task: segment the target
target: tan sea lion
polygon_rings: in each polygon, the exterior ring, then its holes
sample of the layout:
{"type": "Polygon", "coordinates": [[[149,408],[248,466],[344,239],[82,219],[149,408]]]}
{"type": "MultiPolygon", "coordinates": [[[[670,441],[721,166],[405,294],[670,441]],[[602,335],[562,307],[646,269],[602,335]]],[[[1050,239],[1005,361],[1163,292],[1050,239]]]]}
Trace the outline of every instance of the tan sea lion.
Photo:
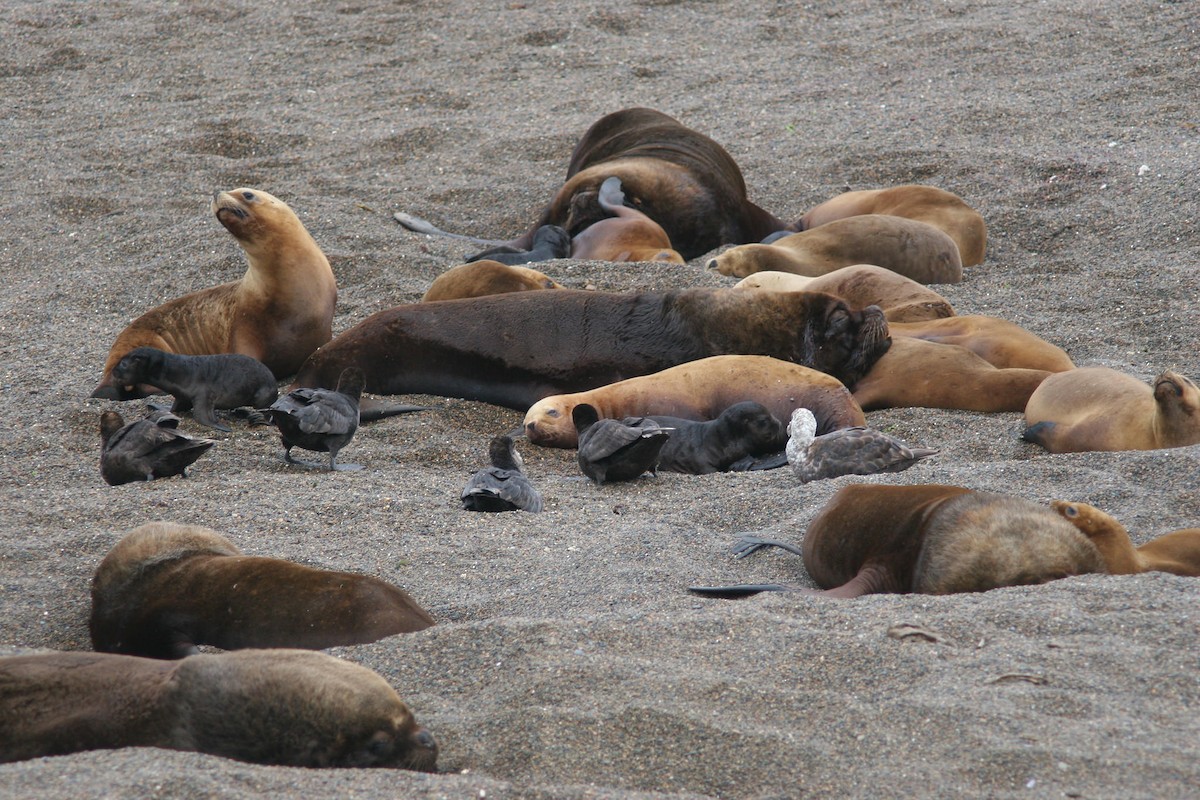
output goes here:
{"type": "Polygon", "coordinates": [[[388,683],[372,670],[322,653],[291,650],[248,650],[235,653],[195,655],[173,662],[102,653],[68,652],[0,658],[0,763],[99,749],[151,747],[197,752],[255,763],[303,767],[393,767],[434,772],[439,748],[431,734],[416,722],[412,713],[388,683]]]}
{"type": "Polygon", "coordinates": [[[1136,574],[1149,571],[1160,571],[1188,577],[1200,577],[1200,528],[1182,529],[1159,536],[1140,546],[1134,546],[1126,528],[1110,515],[1088,504],[1055,500],[1051,502],[1051,507],[1088,537],[1098,548],[1111,574],[1136,574]]]}
{"type": "Polygon", "coordinates": [[[962,264],[956,244],[946,233],[927,223],[890,215],[870,214],[837,220],[815,228],[776,239],[769,244],[746,244],[725,251],[709,261],[707,266],[726,275],[741,278],[762,270],[789,272],[807,276],[819,276],[843,267],[863,263],[881,266],[923,284],[956,283],[962,280],[962,264]]]}
{"type": "Polygon", "coordinates": [[[600,260],[618,262],[662,262],[683,264],[686,260],[671,247],[671,241],[661,226],[640,210],[625,205],[619,177],[610,177],[601,184],[597,197],[600,206],[613,216],[594,222],[574,236],[572,241],[571,258],[583,260],[600,260]]]}
{"type": "Polygon", "coordinates": [[[820,276],[812,277],[768,270],[751,274],[736,284],[734,288],[760,288],[775,291],[818,291],[830,293],[842,298],[852,307],[859,308],[874,304],[882,308],[889,322],[913,322],[954,316],[955,312],[951,304],[938,294],[924,285],[882,267],[868,264],[859,264],[840,268],[820,276]]]}
{"type": "Polygon", "coordinates": [[[716,419],[726,408],[748,399],[758,402],[780,421],[790,419],[792,410],[801,405],[814,411],[821,434],[845,427],[865,425],[864,413],[847,388],[836,378],[801,365],[766,356],[750,355],[723,355],[687,362],[659,372],[613,383],[588,391],[544,397],[529,408],[523,424],[529,442],[548,447],[572,448],[578,445],[572,420],[573,407],[584,402],[594,407],[603,419],[658,415],[703,421],[716,419]]]}
{"type": "Polygon", "coordinates": [[[278,379],[293,374],[310,354],[332,337],[332,320],[337,294],[335,278],[324,254],[292,210],[285,203],[262,190],[245,188],[215,194],[211,206],[219,222],[235,237],[248,256],[248,270],[240,280],[194,292],[168,302],[134,319],[118,337],[109,352],[102,380],[91,396],[109,399],[131,399],[147,395],[152,387],[144,386],[131,392],[113,382],[110,371],[124,355],[140,345],[187,355],[240,353],[262,361],[278,379]]]}
{"type": "Polygon", "coordinates": [[[889,408],[919,407],[992,412],[1022,410],[1038,386],[1053,373],[1043,370],[1016,368],[999,369],[968,349],[957,345],[936,343],[914,338],[896,336],[888,351],[854,387],[854,398],[865,411],[889,408]]]}
{"type": "Polygon", "coordinates": [[[377,578],[353,573],[318,569],[280,559],[245,556],[227,539],[209,528],[155,521],[132,530],[101,561],[92,583],[91,639],[95,650],[156,658],[179,658],[196,652],[201,643],[231,650],[250,648],[292,648],[315,649],[372,642],[394,634],[423,630],[435,622],[405,591],[377,578]]]}
{"type": "Polygon", "coordinates": [[[347,366],[359,366],[366,375],[366,391],[381,393],[423,393],[484,401],[524,411],[544,396],[580,391],[714,355],[745,353],[768,355],[814,368],[852,385],[888,347],[887,323],[877,306],[855,312],[841,299],[822,293],[749,292],[730,289],[694,288],[674,291],[615,293],[566,289],[546,292],[519,292],[485,297],[398,306],[372,315],[314,353],[296,377],[297,386],[330,385],[347,366]]]}
{"type": "Polygon", "coordinates": [[[949,235],[957,244],[963,266],[971,266],[983,262],[986,247],[987,227],[981,215],[956,194],[932,186],[922,185],[904,185],[890,188],[845,192],[813,208],[802,216],[800,230],[808,230],[833,221],[857,215],[880,214],[899,216],[931,224],[949,235]]]}
{"type": "MultiPolygon", "coordinates": [[[[529,250],[539,228],[546,225],[560,226],[573,236],[610,215],[598,204],[598,188],[607,178],[618,177],[628,203],[662,227],[673,247],[686,259],[692,259],[724,244],[754,242],[780,230],[797,230],[794,224],[786,223],[749,201],[743,176],[731,156],[712,139],[653,109],[634,107],[607,114],[592,125],[577,144],[568,165],[567,178],[535,224],[523,235],[501,246],[500,251],[529,250]]],[[[470,238],[441,231],[425,221],[400,212],[394,216],[403,226],[421,233],[470,238]]],[[[490,249],[475,257],[489,257],[490,249]]]]}
{"type": "Polygon", "coordinates": [[[561,285],[538,270],[518,265],[506,265],[494,260],[485,259],[456,266],[444,272],[433,281],[421,300],[423,302],[484,296],[519,291],[550,289],[562,289],[561,285]]]}
{"type": "Polygon", "coordinates": [[[916,338],[935,343],[961,346],[973,352],[998,369],[1017,368],[1060,372],[1073,369],[1075,365],[1065,351],[1015,324],[999,318],[981,315],[964,315],[932,320],[891,324],[890,328],[894,336],[916,338]]]}
{"type": "Polygon", "coordinates": [[[1056,374],[1039,386],[1029,399],[1025,412],[1027,427],[1021,437],[1055,453],[1095,451],[1143,450],[1179,447],[1200,443],[1200,389],[1185,376],[1169,370],[1162,373],[1149,385],[1130,375],[1105,367],[1086,367],[1056,374]]]}

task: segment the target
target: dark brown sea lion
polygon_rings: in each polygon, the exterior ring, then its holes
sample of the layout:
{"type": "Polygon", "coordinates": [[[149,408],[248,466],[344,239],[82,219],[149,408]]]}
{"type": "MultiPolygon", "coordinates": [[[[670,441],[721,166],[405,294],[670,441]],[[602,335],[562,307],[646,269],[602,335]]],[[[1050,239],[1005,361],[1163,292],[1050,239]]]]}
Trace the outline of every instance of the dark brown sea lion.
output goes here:
{"type": "Polygon", "coordinates": [[[800,405],[813,410],[821,433],[852,426],[865,425],[864,413],[842,382],[822,372],[768,356],[746,355],[726,355],[695,360],[649,375],[632,378],[582,392],[544,397],[529,408],[523,423],[526,435],[532,443],[549,447],[575,448],[576,438],[570,414],[575,405],[586,402],[596,408],[601,417],[610,418],[663,415],[701,421],[714,419],[725,409],[741,401],[757,401],[782,422],[800,405]]]}
{"type": "Polygon", "coordinates": [[[420,301],[424,302],[485,296],[517,291],[564,288],[540,271],[522,266],[507,265],[494,260],[481,260],[453,267],[440,275],[433,281],[420,301]]]}
{"type": "Polygon", "coordinates": [[[984,591],[999,587],[1038,584],[1073,575],[1106,571],[1098,548],[1050,508],[1016,497],[941,485],[894,486],[878,484],[855,484],[839,489],[808,527],[801,548],[805,567],[821,591],[778,584],[754,584],[741,587],[691,587],[698,593],[722,596],[741,596],[767,590],[789,590],[846,598],[872,593],[910,593],[941,594],[984,591]]]}
{"type": "MultiPolygon", "coordinates": [[[[724,244],[754,242],[780,230],[798,230],[749,201],[743,176],[734,160],[718,143],[656,110],[634,107],[608,114],[593,124],[577,144],[570,161],[565,182],[535,224],[526,233],[506,245],[509,249],[529,250],[538,229],[546,224],[560,226],[573,236],[610,215],[600,206],[597,196],[600,185],[611,176],[620,179],[628,204],[645,214],[664,229],[674,249],[686,259],[692,259],[724,244]]],[[[425,221],[399,213],[395,218],[411,230],[439,235],[447,235],[425,221]]],[[[489,250],[478,255],[489,258],[489,250]]]]}
{"type": "Polygon", "coordinates": [[[889,322],[913,322],[955,316],[952,305],[937,293],[922,284],[885,268],[869,264],[857,264],[834,270],[821,276],[811,277],[769,270],[752,274],[741,280],[734,288],[759,288],[777,291],[819,291],[833,294],[846,300],[851,307],[859,308],[874,304],[882,308],[889,322]]]}
{"type": "Polygon", "coordinates": [[[740,353],[764,354],[812,367],[852,385],[888,347],[887,323],[877,306],[857,311],[829,294],[756,292],[727,289],[695,288],[668,292],[614,293],[565,289],[551,292],[519,292],[478,298],[404,305],[374,314],[313,354],[297,375],[297,386],[329,385],[348,366],[359,366],[366,375],[366,391],[381,393],[422,393],[478,400],[524,411],[546,395],[584,390],[713,355],[740,353]]]}
{"type": "Polygon", "coordinates": [[[1135,548],[1126,528],[1110,515],[1088,504],[1055,500],[1050,506],[1088,537],[1099,550],[1111,574],[1136,574],[1149,571],[1160,571],[1188,577],[1200,577],[1200,528],[1191,528],[1174,531],[1155,538],[1135,548]]]}
{"type": "Polygon", "coordinates": [[[658,469],[664,471],[697,474],[754,469],[757,458],[780,452],[788,440],[784,424],[763,405],[753,401],[743,401],[726,408],[714,420],[698,421],[669,416],[654,415],[645,417],[670,430],[670,437],[659,453],[658,469]]]}
{"type": "Polygon", "coordinates": [[[318,569],[280,559],[245,556],[227,539],[209,528],[154,521],[134,529],[118,542],[100,563],[92,583],[92,611],[89,625],[93,647],[98,651],[158,658],[179,658],[198,652],[197,645],[210,645],[229,650],[252,648],[292,648],[315,649],[372,642],[395,634],[422,630],[435,624],[431,616],[405,592],[387,582],[366,575],[318,569]]]}
{"type": "Polygon", "coordinates": [[[439,749],[431,734],[416,722],[410,710],[383,678],[367,668],[320,653],[291,650],[249,650],[225,654],[200,654],[172,662],[103,653],[68,652],[0,658],[0,763],[99,749],[151,747],[197,752],[255,763],[303,767],[393,767],[434,772],[439,749]]]}
{"type": "Polygon", "coordinates": [[[854,387],[854,397],[865,411],[889,408],[919,407],[993,412],[1022,410],[1038,386],[1053,373],[1043,370],[1016,368],[998,369],[975,353],[959,345],[941,344],[913,338],[896,336],[888,351],[854,387]]]}
{"type": "Polygon", "coordinates": [[[685,259],[673,249],[671,241],[661,226],[640,210],[625,205],[620,179],[611,176],[601,184],[597,197],[601,207],[612,216],[593,223],[575,235],[572,241],[571,258],[583,260],[600,260],[618,262],[652,262],[685,263],[685,259]]]}
{"type": "Polygon", "coordinates": [[[152,392],[147,385],[132,393],[112,380],[111,370],[126,353],[142,345],[169,352],[193,355],[240,353],[262,361],[278,379],[292,374],[315,349],[331,339],[331,326],[337,294],[336,284],[329,262],[293,211],[283,202],[261,190],[245,188],[215,194],[211,210],[245,250],[249,264],[242,279],[188,294],[151,310],[129,324],[111,348],[101,381],[91,396],[110,399],[134,399],[152,392]]]}
{"type": "Polygon", "coordinates": [[[904,336],[941,344],[959,345],[973,352],[995,367],[1002,369],[1015,368],[1059,372],[1074,369],[1075,365],[1065,351],[1015,324],[999,318],[981,315],[965,315],[915,322],[893,323],[889,326],[894,336],[904,336]]]}
{"type": "Polygon", "coordinates": [[[1054,453],[1094,451],[1144,450],[1179,447],[1200,443],[1200,389],[1189,379],[1175,371],[1164,371],[1149,385],[1132,376],[1109,368],[1087,367],[1059,373],[1046,380],[1031,396],[1025,409],[1026,429],[1022,437],[1054,453]]]}
{"type": "Polygon", "coordinates": [[[186,478],[186,469],[215,444],[214,440],[193,438],[177,430],[180,418],[164,410],[154,409],[149,412],[146,418],[126,424],[120,414],[114,411],[103,411],[100,419],[101,445],[100,470],[102,478],[110,485],[120,485],[131,482],[146,481],[178,475],[186,478]]]}
{"type": "Polygon", "coordinates": [[[134,392],[138,385],[149,385],[175,396],[172,412],[192,411],[197,422],[227,432],[232,429],[215,418],[214,409],[232,409],[242,407],[262,408],[275,401],[278,395],[276,380],[270,370],[259,360],[240,354],[223,354],[203,356],[179,355],[148,347],[138,347],[126,354],[113,368],[110,374],[115,384],[128,392],[134,392]]]}
{"type": "Polygon", "coordinates": [[[889,215],[873,214],[846,218],[777,239],[768,244],[746,244],[726,250],[708,262],[708,266],[726,275],[741,278],[762,270],[789,272],[807,276],[820,276],[846,266],[865,263],[881,266],[923,284],[956,283],[962,280],[962,264],[957,245],[946,233],[927,223],[889,215]]]}
{"type": "Polygon", "coordinates": [[[956,194],[932,186],[922,185],[903,185],[889,188],[846,192],[818,205],[802,216],[800,230],[808,230],[833,221],[857,215],[880,214],[899,216],[931,224],[949,235],[955,242],[959,250],[963,266],[971,266],[983,262],[986,247],[987,227],[981,215],[956,194]]]}

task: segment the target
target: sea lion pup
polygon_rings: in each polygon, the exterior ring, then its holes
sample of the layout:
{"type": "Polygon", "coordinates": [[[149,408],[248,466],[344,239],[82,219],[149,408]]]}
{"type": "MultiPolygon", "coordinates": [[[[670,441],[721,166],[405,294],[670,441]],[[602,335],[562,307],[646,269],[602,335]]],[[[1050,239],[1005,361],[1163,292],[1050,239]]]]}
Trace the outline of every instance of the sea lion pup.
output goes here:
{"type": "Polygon", "coordinates": [[[762,270],[790,272],[806,276],[820,276],[845,266],[866,263],[886,268],[922,284],[956,283],[962,280],[962,265],[957,246],[947,234],[927,223],[889,215],[871,214],[844,218],[812,229],[782,237],[767,244],[746,244],[726,250],[708,262],[708,267],[730,276],[741,278],[762,270]]]}
{"type": "Polygon", "coordinates": [[[523,462],[510,436],[495,436],[490,442],[489,451],[490,466],[473,473],[463,490],[460,497],[464,510],[484,512],[500,512],[522,510],[535,513],[543,511],[543,500],[540,494],[532,485],[523,471],[523,462]]]}
{"type": "Polygon", "coordinates": [[[140,384],[153,386],[175,396],[172,412],[193,411],[193,417],[202,424],[228,433],[232,429],[216,419],[213,409],[231,409],[243,407],[261,408],[275,401],[278,395],[276,381],[270,370],[258,360],[241,354],[222,354],[206,356],[189,356],[170,353],[152,347],[138,347],[126,354],[112,369],[111,376],[116,384],[131,392],[140,384]]]}
{"type": "Polygon", "coordinates": [[[933,186],[911,184],[888,188],[845,192],[811,209],[801,217],[800,230],[805,231],[833,221],[857,215],[880,214],[899,216],[931,224],[949,235],[957,244],[963,266],[977,265],[984,260],[988,228],[981,215],[957,195],[933,186]]]}
{"type": "Polygon", "coordinates": [[[1040,445],[1052,453],[1095,451],[1143,450],[1179,447],[1200,443],[1200,391],[1191,380],[1174,371],[1164,371],[1149,385],[1130,375],[1104,367],[1079,368],[1051,376],[1032,394],[1025,409],[1026,429],[1021,438],[1040,445]]]}
{"type": "Polygon", "coordinates": [[[197,752],[254,763],[302,767],[388,767],[435,771],[438,745],[388,683],[372,670],[322,653],[293,650],[247,650],[234,653],[195,655],[173,662],[102,653],[68,652],[0,658],[0,761],[6,762],[99,749],[154,747],[197,752]]]}
{"type": "Polygon", "coordinates": [[[132,392],[112,381],[111,370],[124,355],[138,346],[150,346],[167,352],[194,355],[240,353],[262,361],[278,379],[294,373],[309,355],[332,337],[332,321],[337,294],[336,283],[327,259],[293,211],[285,203],[262,190],[243,188],[214,194],[211,207],[219,222],[236,238],[248,257],[248,270],[240,280],[197,291],[161,305],[131,322],[113,344],[104,368],[104,375],[91,397],[126,400],[146,396],[154,388],[144,385],[132,392]]]}
{"type": "Polygon", "coordinates": [[[572,448],[578,443],[570,412],[579,402],[594,406],[601,417],[615,419],[643,416],[668,416],[694,420],[713,420],[733,404],[746,400],[761,403],[777,420],[789,419],[793,409],[802,405],[812,409],[818,421],[818,429],[821,433],[866,423],[863,411],[841,380],[801,365],[766,356],[748,355],[724,355],[687,362],[653,374],[627,379],[588,391],[545,397],[531,405],[523,421],[525,434],[532,444],[549,447],[572,448]]]}
{"type": "Polygon", "coordinates": [[[755,459],[780,451],[787,441],[784,425],[762,403],[744,401],[726,408],[712,421],[697,421],[669,416],[656,415],[644,417],[670,430],[670,436],[659,452],[658,470],[695,474],[756,469],[755,459]]]}
{"type": "Polygon", "coordinates": [[[595,409],[587,404],[579,404],[572,410],[572,418],[577,430],[578,442],[577,460],[583,474],[597,483],[634,480],[646,472],[655,472],[660,452],[669,438],[670,430],[649,419],[643,418],[628,418],[624,420],[600,419],[595,409]]]}
{"type": "MultiPolygon", "coordinates": [[[[518,265],[571,257],[572,237],[562,228],[556,225],[542,225],[534,233],[530,249],[526,250],[502,244],[483,252],[467,256],[465,261],[472,263],[481,260],[491,260],[507,265],[518,265]]],[[[400,214],[395,217],[400,221],[400,214]]]]}
{"type": "Polygon", "coordinates": [[[641,211],[625,205],[620,179],[614,176],[603,181],[598,191],[597,198],[600,207],[613,216],[594,222],[573,237],[570,257],[582,260],[598,260],[618,262],[664,262],[681,264],[686,263],[683,257],[671,247],[671,241],[662,227],[641,211]]]}
{"type": "Polygon", "coordinates": [[[941,485],[894,486],[878,484],[856,484],[840,488],[809,525],[802,544],[803,563],[820,591],[779,584],[721,587],[690,587],[696,593],[720,596],[740,596],[766,590],[791,590],[847,599],[870,593],[907,593],[942,594],[983,591],[1005,586],[1034,585],[1077,574],[1106,572],[1097,546],[1049,508],[1017,497],[941,485]]]}
{"type": "Polygon", "coordinates": [[[507,265],[494,260],[481,260],[456,266],[444,272],[434,280],[420,302],[477,297],[519,291],[551,289],[562,289],[561,285],[537,270],[521,266],[507,265]]]}
{"type": "Polygon", "coordinates": [[[318,452],[329,452],[329,470],[353,471],[362,469],[361,464],[336,464],[336,455],[353,437],[359,424],[359,401],[363,390],[364,378],[362,371],[354,367],[348,367],[340,372],[336,390],[317,388],[294,388],[268,408],[269,416],[279,430],[285,451],[284,460],[289,463],[311,467],[315,465],[293,459],[289,453],[293,447],[318,452]]]}
{"type": "Polygon", "coordinates": [[[975,353],[959,345],[941,344],[897,335],[888,351],[854,387],[854,398],[866,411],[890,408],[918,407],[991,412],[1022,410],[1040,384],[1054,373],[1043,370],[1016,368],[997,368],[975,353]]]}
{"type": "Polygon", "coordinates": [[[1116,519],[1094,507],[1084,503],[1055,500],[1051,502],[1051,507],[1088,537],[1099,550],[1109,573],[1118,575],[1135,574],[1150,571],[1161,571],[1187,577],[1200,577],[1200,529],[1194,528],[1178,530],[1158,537],[1138,547],[1134,546],[1126,529],[1116,519]]]}
{"type": "Polygon", "coordinates": [[[877,306],[855,311],[837,297],[820,293],[749,292],[731,289],[693,288],[673,291],[615,293],[567,289],[543,292],[518,292],[484,297],[397,306],[370,316],[313,354],[297,375],[296,386],[329,386],[346,367],[357,366],[366,374],[366,391],[395,394],[420,393],[479,400],[523,411],[547,395],[580,391],[713,355],[752,353],[772,356],[818,369],[852,386],[889,345],[886,321],[877,306]]]}
{"type": "Polygon", "coordinates": [[[146,418],[126,424],[120,414],[114,411],[102,412],[100,420],[101,445],[100,472],[105,482],[113,486],[138,481],[146,481],[178,475],[186,477],[186,469],[215,444],[214,440],[193,438],[176,430],[180,419],[168,411],[157,409],[149,412],[146,418]]]}
{"type": "Polygon", "coordinates": [[[865,475],[906,470],[920,460],[938,454],[938,449],[922,448],[910,448],[902,442],[880,431],[862,426],[840,429],[820,436],[816,435],[817,425],[815,417],[809,409],[801,407],[794,411],[787,427],[788,438],[785,449],[786,461],[802,483],[853,474],[865,475]]]}
{"type": "Polygon", "coordinates": [[[180,658],[198,652],[197,645],[210,645],[228,650],[251,648],[291,648],[316,649],[372,642],[388,636],[422,630],[435,624],[431,616],[403,590],[372,576],[313,568],[281,559],[246,556],[229,540],[209,528],[154,521],[134,529],[118,542],[100,563],[92,582],[91,642],[97,651],[166,659],[180,658]]]}
{"type": "Polygon", "coordinates": [[[922,284],[885,268],[869,264],[857,264],[834,270],[821,276],[811,277],[769,270],[755,273],[743,278],[734,288],[760,288],[775,291],[821,291],[841,297],[852,307],[859,308],[874,304],[882,308],[889,322],[914,322],[955,316],[952,305],[937,293],[922,284]]]}
{"type": "MultiPolygon", "coordinates": [[[[633,107],[607,114],[592,125],[575,147],[567,171],[567,180],[528,232],[506,244],[509,249],[528,250],[539,227],[549,224],[563,227],[572,236],[610,215],[598,204],[598,187],[609,177],[619,178],[628,202],[662,227],[673,247],[686,259],[693,259],[722,245],[756,242],[776,231],[798,229],[749,202],[743,176],[731,156],[712,139],[688,128],[670,116],[648,108],[633,107]]],[[[427,222],[402,213],[394,216],[403,226],[421,233],[447,235],[427,222]]],[[[478,257],[491,257],[487,250],[478,257]]]]}

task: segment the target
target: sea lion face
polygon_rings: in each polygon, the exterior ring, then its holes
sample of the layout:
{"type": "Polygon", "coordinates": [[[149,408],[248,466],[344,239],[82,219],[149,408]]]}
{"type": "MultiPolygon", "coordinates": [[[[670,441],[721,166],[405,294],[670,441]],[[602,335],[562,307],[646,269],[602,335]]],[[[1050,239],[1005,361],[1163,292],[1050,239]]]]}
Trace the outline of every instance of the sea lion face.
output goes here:
{"type": "Polygon", "coordinates": [[[262,190],[250,188],[240,188],[229,191],[214,193],[211,208],[218,220],[242,245],[250,253],[256,247],[273,238],[280,231],[297,226],[302,227],[294,213],[284,202],[262,190]]]}
{"type": "Polygon", "coordinates": [[[122,387],[127,392],[134,392],[138,383],[151,382],[147,377],[161,369],[164,358],[163,351],[148,347],[138,347],[126,354],[113,368],[111,374],[113,383],[122,387]]]}
{"type": "Polygon", "coordinates": [[[891,339],[886,318],[879,306],[871,305],[859,311],[852,310],[846,303],[840,301],[828,307],[824,326],[809,349],[812,354],[812,367],[835,376],[851,389],[890,347],[891,339]]]}
{"type": "Polygon", "coordinates": [[[750,455],[757,455],[778,450],[786,443],[787,435],[783,423],[771,414],[766,407],[755,401],[745,401],[729,407],[718,418],[725,430],[737,433],[745,439],[750,455]]]}
{"type": "Polygon", "coordinates": [[[531,443],[552,447],[571,447],[576,439],[576,433],[572,419],[572,404],[560,396],[546,398],[537,402],[528,410],[524,422],[525,433],[531,443]]]}
{"type": "Polygon", "coordinates": [[[1156,379],[1153,387],[1156,400],[1165,410],[1169,407],[1173,407],[1175,412],[1191,416],[1195,414],[1200,400],[1200,389],[1188,378],[1178,373],[1168,370],[1160,374],[1156,379]]]}

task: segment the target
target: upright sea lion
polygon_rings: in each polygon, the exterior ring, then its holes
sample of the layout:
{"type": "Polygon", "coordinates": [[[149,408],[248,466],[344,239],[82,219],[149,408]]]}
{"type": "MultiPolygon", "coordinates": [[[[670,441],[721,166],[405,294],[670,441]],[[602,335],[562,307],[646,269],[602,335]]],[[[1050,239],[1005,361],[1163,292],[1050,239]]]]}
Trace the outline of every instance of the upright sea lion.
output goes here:
{"type": "Polygon", "coordinates": [[[1135,547],[1125,527],[1107,513],[1085,503],[1061,501],[1055,500],[1050,506],[1088,537],[1099,550],[1110,574],[1136,574],[1149,571],[1160,571],[1188,577],[1200,577],[1200,528],[1182,529],[1159,536],[1140,546],[1135,547]]]}
{"type": "Polygon", "coordinates": [[[519,292],[485,297],[398,306],[372,315],[313,354],[297,375],[297,386],[329,385],[348,366],[359,366],[366,375],[366,391],[381,393],[424,393],[484,401],[524,411],[546,395],[579,391],[713,355],[741,353],[765,354],[818,369],[852,385],[888,347],[887,323],[877,306],[853,311],[844,301],[824,293],[749,292],[730,289],[694,288],[676,291],[615,293],[566,289],[549,292],[519,292]]]}
{"type": "Polygon", "coordinates": [[[790,419],[792,411],[800,405],[813,410],[821,433],[852,426],[866,425],[862,409],[842,382],[824,373],[780,359],[755,355],[724,355],[690,361],[653,374],[627,379],[588,391],[545,397],[530,406],[523,423],[529,441],[540,446],[570,448],[577,445],[571,414],[576,404],[586,403],[596,408],[601,417],[619,419],[626,417],[661,415],[696,420],[711,420],[736,403],[749,400],[760,403],[778,420],[790,419]]]}
{"type": "Polygon", "coordinates": [[[1143,450],[1179,447],[1200,443],[1200,389],[1189,379],[1175,371],[1164,371],[1149,385],[1130,375],[1105,367],[1086,367],[1059,373],[1047,379],[1029,399],[1025,411],[1027,427],[1022,438],[1040,445],[1052,453],[1092,451],[1143,450]]]}
{"type": "Polygon", "coordinates": [[[613,216],[594,222],[574,236],[572,242],[571,257],[576,259],[621,262],[652,262],[685,263],[685,259],[673,249],[671,241],[661,226],[640,210],[625,205],[620,178],[610,177],[601,184],[597,197],[600,207],[613,216]]]}
{"type": "Polygon", "coordinates": [[[303,767],[389,767],[435,771],[438,747],[388,682],[370,669],[321,653],[290,650],[249,650],[225,654],[201,654],[170,662],[113,654],[68,652],[0,658],[0,763],[97,749],[152,747],[198,752],[255,763],[303,767]]]}
{"type": "Polygon", "coordinates": [[[249,648],[292,648],[315,649],[372,642],[395,634],[422,630],[435,624],[431,616],[404,591],[378,578],[352,573],[318,569],[280,559],[244,556],[232,542],[209,528],[154,521],[134,529],[118,542],[100,563],[92,583],[91,641],[95,650],[156,658],[179,658],[196,652],[202,644],[233,650],[249,648]]]}
{"type": "Polygon", "coordinates": [[[983,262],[986,247],[987,227],[981,215],[956,194],[932,186],[922,185],[903,185],[889,188],[845,192],[813,208],[801,217],[800,230],[806,231],[833,221],[857,215],[880,214],[899,216],[931,224],[949,235],[955,242],[959,250],[963,266],[971,266],[983,262]]]}
{"type": "MultiPolygon", "coordinates": [[[[577,144],[570,160],[565,181],[533,227],[504,247],[528,250],[539,227],[550,224],[563,227],[573,236],[609,216],[597,199],[599,186],[611,176],[619,179],[629,204],[663,227],[673,247],[686,259],[693,259],[723,244],[755,242],[779,230],[798,230],[748,201],[744,179],[736,163],[718,143],[656,110],[634,107],[607,114],[592,125],[577,144]]],[[[408,228],[419,232],[446,235],[426,222],[400,213],[395,218],[408,228]]]]}
{"type": "Polygon", "coordinates": [[[150,393],[152,387],[143,386],[132,392],[112,381],[111,370],[126,353],[142,345],[169,352],[193,355],[241,353],[262,361],[278,379],[294,373],[312,352],[329,340],[337,294],[336,283],[328,261],[294,212],[283,202],[261,190],[244,188],[215,194],[211,206],[219,222],[236,238],[248,257],[248,270],[240,280],[194,292],[161,305],[133,321],[117,338],[110,351],[101,381],[91,396],[109,399],[133,399],[150,393]]]}
{"type": "Polygon", "coordinates": [[[888,269],[870,264],[857,264],[834,270],[821,276],[811,277],[770,270],[754,273],[741,280],[734,288],[760,288],[775,291],[818,291],[830,293],[842,298],[856,309],[874,304],[880,306],[889,322],[913,322],[954,316],[955,312],[951,304],[937,293],[922,284],[888,269]]]}
{"type": "Polygon", "coordinates": [[[1075,365],[1065,351],[1015,324],[999,318],[981,315],[964,315],[916,322],[893,323],[889,326],[893,336],[904,336],[941,344],[958,345],[970,350],[998,369],[1015,368],[1060,372],[1073,369],[1075,365]]]}
{"type": "Polygon", "coordinates": [[[919,407],[994,412],[1022,410],[1038,386],[1053,373],[1043,370],[1016,368],[999,369],[964,347],[897,336],[888,351],[854,387],[854,398],[866,411],[888,408],[919,407]]]}
{"type": "Polygon", "coordinates": [[[563,287],[540,271],[522,266],[503,264],[497,261],[485,259],[456,266],[444,272],[434,280],[422,298],[422,302],[475,297],[519,291],[550,289],[559,289],[563,287]]]}

